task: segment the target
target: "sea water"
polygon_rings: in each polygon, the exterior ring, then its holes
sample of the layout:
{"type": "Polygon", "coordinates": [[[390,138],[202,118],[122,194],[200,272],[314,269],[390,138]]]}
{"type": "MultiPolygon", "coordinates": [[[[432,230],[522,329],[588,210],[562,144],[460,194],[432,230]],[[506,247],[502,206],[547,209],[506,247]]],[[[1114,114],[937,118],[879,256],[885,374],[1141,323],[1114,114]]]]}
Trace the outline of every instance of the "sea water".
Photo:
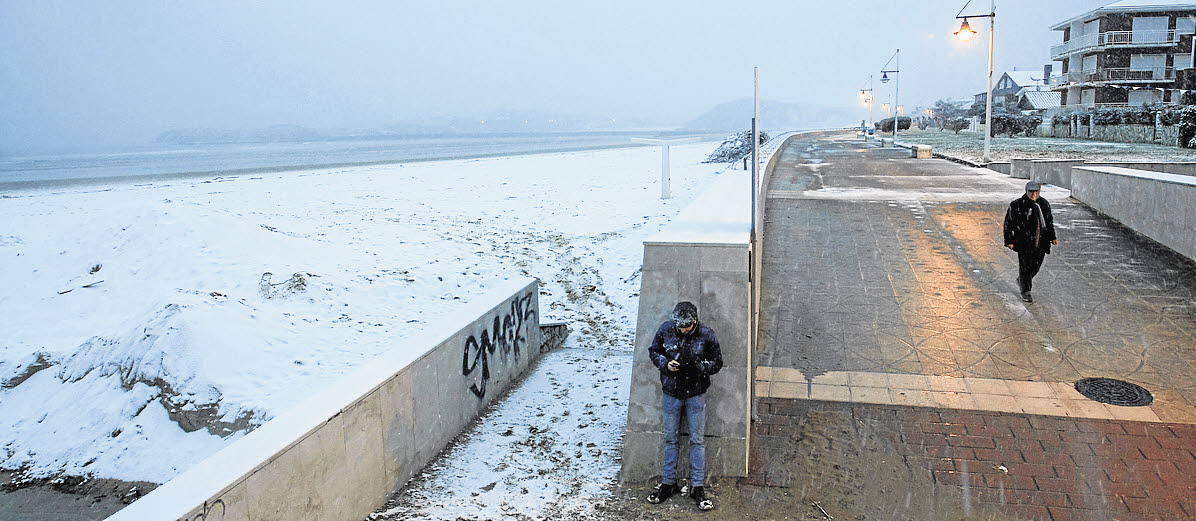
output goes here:
{"type": "Polygon", "coordinates": [[[119,178],[150,178],[158,176],[233,175],[246,173],[407,162],[485,157],[606,148],[641,146],[631,141],[631,137],[672,137],[694,133],[646,131],[642,132],[609,131],[536,134],[528,133],[452,134],[361,138],[346,138],[298,142],[226,143],[187,145],[155,145],[113,152],[98,152],[0,156],[0,189],[89,180],[115,180],[119,178]]]}

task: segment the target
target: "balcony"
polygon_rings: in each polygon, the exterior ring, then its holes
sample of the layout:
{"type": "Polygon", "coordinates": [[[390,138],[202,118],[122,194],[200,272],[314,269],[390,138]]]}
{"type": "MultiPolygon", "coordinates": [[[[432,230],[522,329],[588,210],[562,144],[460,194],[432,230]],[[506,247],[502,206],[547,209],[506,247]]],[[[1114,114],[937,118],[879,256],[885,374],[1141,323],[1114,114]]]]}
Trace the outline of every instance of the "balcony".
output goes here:
{"type": "Polygon", "coordinates": [[[1175,79],[1175,71],[1173,67],[1135,68],[1108,68],[1085,72],[1083,82],[1160,82],[1171,81],[1175,79]]]}
{"type": "Polygon", "coordinates": [[[1051,79],[1050,86],[1061,86],[1073,83],[1083,84],[1088,83],[1102,83],[1106,82],[1121,83],[1146,83],[1169,82],[1175,80],[1175,69],[1171,67],[1157,67],[1153,68],[1105,68],[1092,71],[1070,72],[1051,79]]]}
{"type": "Polygon", "coordinates": [[[1061,44],[1050,47],[1052,59],[1059,59],[1069,54],[1089,50],[1097,50],[1109,48],[1151,47],[1176,45],[1180,34],[1173,30],[1156,30],[1152,31],[1109,31],[1098,33],[1081,35],[1061,44]]]}

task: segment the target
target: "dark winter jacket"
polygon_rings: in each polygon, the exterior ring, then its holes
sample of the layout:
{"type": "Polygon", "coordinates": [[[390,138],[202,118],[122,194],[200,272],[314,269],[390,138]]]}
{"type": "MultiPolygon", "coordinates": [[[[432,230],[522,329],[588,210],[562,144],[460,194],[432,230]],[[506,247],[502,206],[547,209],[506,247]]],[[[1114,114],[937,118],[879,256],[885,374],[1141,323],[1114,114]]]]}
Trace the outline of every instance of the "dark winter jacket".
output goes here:
{"type": "Polygon", "coordinates": [[[1041,231],[1038,242],[1037,250],[1049,253],[1051,242],[1057,238],[1053,223],[1053,218],[1050,205],[1045,198],[1039,197],[1037,203],[1024,194],[1022,197],[1011,202],[1006,214],[1004,222],[1004,245],[1014,244],[1014,251],[1023,252],[1031,252],[1035,250],[1034,240],[1036,227],[1039,223],[1038,211],[1042,213],[1045,226],[1041,231]]]}
{"type": "Polygon", "coordinates": [[[723,365],[719,343],[713,331],[699,323],[690,334],[682,334],[677,328],[674,321],[670,320],[663,323],[657,331],[649,348],[649,356],[654,365],[659,369],[662,389],[665,393],[680,400],[705,393],[710,384],[710,376],[719,372],[723,365]],[[668,371],[666,366],[670,360],[678,360],[682,366],[675,372],[668,371]]]}

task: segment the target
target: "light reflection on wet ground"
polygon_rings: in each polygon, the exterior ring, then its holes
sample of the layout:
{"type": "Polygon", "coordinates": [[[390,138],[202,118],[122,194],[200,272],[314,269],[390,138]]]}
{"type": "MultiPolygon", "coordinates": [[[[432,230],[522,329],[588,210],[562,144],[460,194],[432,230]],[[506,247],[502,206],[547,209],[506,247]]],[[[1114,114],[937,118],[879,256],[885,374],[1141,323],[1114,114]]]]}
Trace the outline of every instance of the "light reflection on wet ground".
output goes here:
{"type": "MultiPolygon", "coordinates": [[[[1050,255],[1035,282],[1035,304],[1025,305],[1016,297],[1016,256],[1001,245],[1001,227],[1007,202],[1021,195],[1023,181],[941,160],[912,160],[904,150],[862,149],[859,139],[796,143],[784,151],[770,188],[773,195],[766,207],[762,343],[757,365],[797,368],[810,377],[833,371],[864,371],[1060,382],[1095,376],[1120,378],[1145,386],[1167,403],[1196,404],[1196,264],[1070,199],[1060,190],[1043,192],[1053,205],[1061,245],[1050,255]]],[[[1196,422],[1196,416],[1178,409],[1169,421],[1196,422]]]]}

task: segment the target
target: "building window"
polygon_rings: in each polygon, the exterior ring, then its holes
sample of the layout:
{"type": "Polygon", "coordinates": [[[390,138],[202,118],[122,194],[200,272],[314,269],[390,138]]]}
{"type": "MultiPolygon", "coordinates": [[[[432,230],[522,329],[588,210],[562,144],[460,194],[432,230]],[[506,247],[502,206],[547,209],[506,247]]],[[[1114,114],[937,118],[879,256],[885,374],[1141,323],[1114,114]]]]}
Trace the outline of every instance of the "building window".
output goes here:
{"type": "Polygon", "coordinates": [[[1184,69],[1193,67],[1193,61],[1191,53],[1184,53],[1182,54],[1177,54],[1173,55],[1173,67],[1176,69],[1184,69]]]}
{"type": "Polygon", "coordinates": [[[1176,19],[1176,34],[1196,34],[1196,18],[1189,16],[1178,16],[1176,19]]]}
{"type": "Polygon", "coordinates": [[[1160,17],[1134,17],[1132,21],[1132,43],[1136,44],[1165,42],[1169,41],[1168,28],[1171,19],[1165,15],[1160,17]]]}

